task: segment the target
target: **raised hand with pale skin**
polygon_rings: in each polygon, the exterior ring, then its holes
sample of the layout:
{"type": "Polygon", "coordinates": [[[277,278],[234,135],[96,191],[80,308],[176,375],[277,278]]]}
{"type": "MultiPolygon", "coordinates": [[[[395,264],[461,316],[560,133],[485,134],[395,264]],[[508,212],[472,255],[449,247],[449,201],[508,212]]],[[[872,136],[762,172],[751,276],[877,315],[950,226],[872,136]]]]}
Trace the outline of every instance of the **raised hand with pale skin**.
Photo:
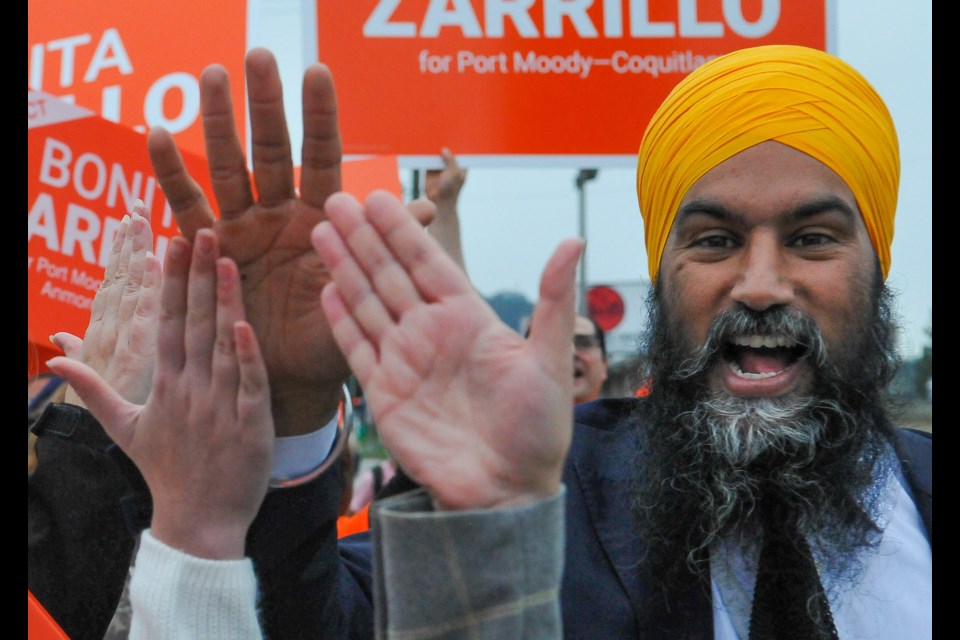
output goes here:
{"type": "MultiPolygon", "coordinates": [[[[148,149],[153,167],[183,236],[192,240],[199,229],[212,228],[219,237],[223,255],[233,258],[240,269],[246,315],[258,336],[269,373],[277,436],[299,435],[319,428],[333,417],[341,399],[341,387],[350,371],[337,348],[319,302],[319,293],[329,280],[328,270],[310,245],[310,230],[326,217],[322,208],[328,196],[341,189],[341,141],[338,128],[335,88],[330,70],[320,62],[310,65],[304,73],[302,89],[303,138],[299,190],[295,186],[291,144],[285,116],[280,75],[274,55],[264,48],[250,49],[245,64],[252,143],[253,184],[250,177],[229,90],[230,80],[223,65],[210,65],[200,76],[200,101],[210,174],[219,216],[187,170],[169,131],[157,127],[148,133],[148,149]]],[[[412,213],[425,221],[432,218],[433,206],[423,200],[411,205],[412,213]]]]}
{"type": "Polygon", "coordinates": [[[166,254],[160,302],[156,363],[149,394],[144,404],[127,401],[97,371],[82,362],[64,357],[52,358],[48,364],[53,371],[69,380],[108,434],[139,468],[151,492],[153,507],[151,531],[156,538],[193,556],[212,559],[243,559],[246,534],[266,494],[272,462],[274,435],[267,373],[252,327],[245,321],[238,266],[230,258],[220,258],[217,235],[209,228],[196,231],[193,246],[182,237],[173,238],[166,254]]]}
{"type": "MultiPolygon", "coordinates": [[[[130,214],[122,219],[115,237],[102,282],[94,297],[89,323],[82,339],[67,332],[59,332],[51,336],[51,341],[62,349],[67,357],[84,362],[94,369],[125,399],[132,402],[142,403],[149,393],[155,355],[161,276],[161,264],[153,252],[153,235],[148,213],[143,202],[137,199],[130,214]]],[[[67,385],[64,402],[85,406],[72,385],[67,385]]]]}
{"type": "Polygon", "coordinates": [[[569,373],[574,325],[575,269],[584,244],[578,238],[562,242],[546,265],[540,284],[540,299],[533,313],[531,338],[527,340],[501,321],[447,254],[405,211],[403,204],[387,192],[371,193],[363,206],[349,194],[336,194],[326,202],[328,221],[317,225],[312,234],[313,245],[331,270],[333,282],[324,288],[322,300],[336,339],[365,393],[382,439],[401,467],[429,491],[439,509],[462,509],[516,506],[557,494],[563,465],[572,437],[572,379],[569,373]]]}
{"type": "Polygon", "coordinates": [[[427,198],[436,205],[436,216],[427,228],[429,233],[434,236],[459,267],[466,271],[465,263],[462,250],[461,231],[458,209],[458,203],[460,192],[466,180],[467,170],[460,167],[455,157],[449,149],[443,148],[441,155],[444,165],[443,169],[430,169],[425,172],[424,191],[427,198]]]}

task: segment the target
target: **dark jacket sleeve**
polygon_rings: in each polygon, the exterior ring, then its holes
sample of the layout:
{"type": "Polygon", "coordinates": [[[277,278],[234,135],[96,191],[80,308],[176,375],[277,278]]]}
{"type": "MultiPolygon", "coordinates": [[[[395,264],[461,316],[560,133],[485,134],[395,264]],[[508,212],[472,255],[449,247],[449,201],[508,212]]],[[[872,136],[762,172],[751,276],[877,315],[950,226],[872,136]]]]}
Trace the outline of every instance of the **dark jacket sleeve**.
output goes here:
{"type": "Polygon", "coordinates": [[[336,522],[339,515],[342,474],[326,472],[314,480],[296,487],[270,490],[248,534],[246,553],[253,560],[260,591],[260,614],[265,636],[268,640],[315,639],[319,638],[361,640],[372,640],[374,635],[371,587],[371,547],[365,535],[343,545],[337,538],[336,522]]]}
{"type": "Polygon", "coordinates": [[[73,640],[102,639],[119,602],[132,558],[135,538],[126,525],[122,500],[133,491],[118,460],[119,451],[89,412],[71,404],[50,404],[32,428],[36,441],[37,465],[28,478],[28,588],[73,640]]]}

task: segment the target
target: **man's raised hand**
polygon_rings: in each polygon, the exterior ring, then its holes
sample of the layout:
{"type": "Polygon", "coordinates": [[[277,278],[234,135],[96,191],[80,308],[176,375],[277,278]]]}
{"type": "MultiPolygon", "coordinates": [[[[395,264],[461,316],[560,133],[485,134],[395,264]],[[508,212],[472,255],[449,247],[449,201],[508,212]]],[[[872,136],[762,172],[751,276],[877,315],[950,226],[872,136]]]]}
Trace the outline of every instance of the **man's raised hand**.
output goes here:
{"type": "Polygon", "coordinates": [[[572,436],[572,378],[570,374],[575,295],[574,272],[583,246],[578,238],[561,243],[544,270],[529,341],[501,321],[443,249],[407,214],[402,203],[386,192],[374,192],[363,206],[348,194],[336,194],[326,204],[328,219],[316,227],[312,235],[315,248],[329,266],[334,281],[323,290],[323,306],[339,345],[361,385],[385,444],[406,472],[428,489],[439,508],[460,509],[517,505],[554,494],[559,488],[563,462],[572,436]]]}

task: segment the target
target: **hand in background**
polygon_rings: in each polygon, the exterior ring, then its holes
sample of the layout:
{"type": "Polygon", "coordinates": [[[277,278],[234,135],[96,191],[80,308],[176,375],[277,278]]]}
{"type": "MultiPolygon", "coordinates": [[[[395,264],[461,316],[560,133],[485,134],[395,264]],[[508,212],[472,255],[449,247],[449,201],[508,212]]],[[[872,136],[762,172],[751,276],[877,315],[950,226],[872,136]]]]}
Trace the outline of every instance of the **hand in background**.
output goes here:
{"type": "Polygon", "coordinates": [[[362,205],[346,193],[329,198],[326,208],[329,219],[312,232],[313,245],[330,267],[334,282],[323,290],[323,304],[338,342],[362,387],[385,445],[405,472],[429,490],[439,509],[486,508],[521,504],[557,493],[563,464],[572,436],[572,379],[569,373],[574,322],[575,270],[583,245],[577,238],[563,242],[548,262],[541,280],[540,299],[532,319],[532,337],[527,341],[500,320],[436,241],[419,227],[394,197],[377,191],[362,205]]]}
{"type": "Polygon", "coordinates": [[[460,167],[454,154],[448,149],[444,148],[441,153],[444,165],[443,169],[431,169],[426,171],[424,190],[426,197],[438,206],[438,210],[442,207],[455,210],[460,192],[465,183],[467,175],[467,170],[460,167]]]}
{"type": "Polygon", "coordinates": [[[466,180],[468,170],[460,168],[454,155],[447,149],[443,149],[441,153],[445,168],[441,170],[433,169],[426,171],[424,190],[426,197],[437,206],[434,220],[428,225],[428,231],[447,252],[458,266],[466,272],[462,248],[458,203],[460,192],[466,180]]]}
{"type": "MultiPolygon", "coordinates": [[[[57,332],[50,339],[62,349],[67,357],[84,362],[96,371],[126,400],[137,403],[144,402],[149,392],[156,353],[156,342],[161,276],[161,265],[153,252],[153,233],[144,203],[137,199],[129,216],[125,216],[118,229],[102,282],[94,297],[89,323],[82,339],[68,332],[57,332]]],[[[63,402],[86,406],[72,386],[68,385],[63,402]]]]}

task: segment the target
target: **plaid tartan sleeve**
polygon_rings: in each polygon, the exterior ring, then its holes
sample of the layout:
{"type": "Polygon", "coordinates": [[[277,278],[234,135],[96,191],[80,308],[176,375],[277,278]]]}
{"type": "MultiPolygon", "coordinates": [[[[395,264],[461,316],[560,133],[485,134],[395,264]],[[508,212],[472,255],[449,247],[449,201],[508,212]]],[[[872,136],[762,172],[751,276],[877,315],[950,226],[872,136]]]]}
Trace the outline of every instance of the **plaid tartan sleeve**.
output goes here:
{"type": "Polygon", "coordinates": [[[559,591],[564,561],[564,486],[551,498],[518,508],[466,511],[434,512],[429,496],[423,488],[374,503],[371,518],[374,552],[374,611],[378,639],[405,640],[469,638],[554,639],[562,637],[559,591]]]}

